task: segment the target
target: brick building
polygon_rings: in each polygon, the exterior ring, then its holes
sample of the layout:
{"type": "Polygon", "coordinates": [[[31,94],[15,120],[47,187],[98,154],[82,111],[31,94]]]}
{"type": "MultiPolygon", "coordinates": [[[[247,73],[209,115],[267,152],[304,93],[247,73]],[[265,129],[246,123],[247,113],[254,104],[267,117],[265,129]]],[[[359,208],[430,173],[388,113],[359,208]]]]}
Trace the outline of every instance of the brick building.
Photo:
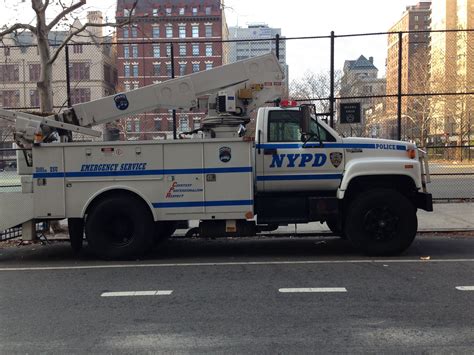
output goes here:
{"type": "MultiPolygon", "coordinates": [[[[228,32],[221,0],[159,0],[139,1],[135,9],[130,13],[134,0],[117,0],[116,21],[122,21],[130,16],[134,19],[132,25],[117,30],[117,43],[118,91],[126,91],[170,79],[173,65],[176,77],[213,68],[227,62],[225,47],[220,41],[227,38],[228,32]],[[175,59],[171,63],[171,53],[172,47],[175,59]]],[[[157,111],[142,114],[122,120],[120,127],[125,140],[172,138],[172,117],[169,111],[157,111]]],[[[177,118],[178,132],[192,129],[199,126],[203,113],[178,113],[177,118]]]]}

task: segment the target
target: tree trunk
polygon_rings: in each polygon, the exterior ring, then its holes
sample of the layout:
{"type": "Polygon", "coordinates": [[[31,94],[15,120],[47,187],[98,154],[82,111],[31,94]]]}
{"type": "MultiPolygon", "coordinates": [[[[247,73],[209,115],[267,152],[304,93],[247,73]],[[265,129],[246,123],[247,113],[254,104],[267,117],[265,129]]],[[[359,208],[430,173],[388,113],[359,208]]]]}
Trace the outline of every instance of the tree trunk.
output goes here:
{"type": "Polygon", "coordinates": [[[46,25],[45,11],[37,14],[37,31],[36,35],[37,39],[37,45],[40,58],[41,68],[40,80],[37,84],[40,101],[40,108],[42,112],[50,113],[53,112],[53,103],[52,80],[52,63],[50,63],[50,48],[48,36],[49,32],[46,25]]]}

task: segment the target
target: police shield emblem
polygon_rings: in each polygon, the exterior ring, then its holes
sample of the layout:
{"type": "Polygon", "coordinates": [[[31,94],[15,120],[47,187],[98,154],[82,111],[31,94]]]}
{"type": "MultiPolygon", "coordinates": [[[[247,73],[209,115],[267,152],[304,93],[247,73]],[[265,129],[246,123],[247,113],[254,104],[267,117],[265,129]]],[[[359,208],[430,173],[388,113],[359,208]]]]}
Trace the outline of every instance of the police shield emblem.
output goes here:
{"type": "Polygon", "coordinates": [[[343,154],[340,152],[334,152],[330,153],[330,160],[332,164],[335,168],[337,168],[341,165],[343,158],[343,154]]]}
{"type": "Polygon", "coordinates": [[[231,154],[231,148],[229,147],[221,147],[219,150],[219,157],[222,162],[226,163],[230,161],[232,157],[231,154]]]}

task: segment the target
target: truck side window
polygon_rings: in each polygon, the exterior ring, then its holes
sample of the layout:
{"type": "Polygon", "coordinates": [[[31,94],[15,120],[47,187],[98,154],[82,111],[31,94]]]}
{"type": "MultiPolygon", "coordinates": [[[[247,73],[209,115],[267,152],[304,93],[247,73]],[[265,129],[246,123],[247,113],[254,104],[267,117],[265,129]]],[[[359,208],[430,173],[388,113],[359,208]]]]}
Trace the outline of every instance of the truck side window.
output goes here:
{"type": "Polygon", "coordinates": [[[301,141],[301,133],[300,122],[301,112],[292,110],[278,110],[270,111],[268,121],[269,119],[268,142],[297,142],[301,141]]]}
{"type": "Polygon", "coordinates": [[[311,132],[318,136],[319,133],[322,142],[336,142],[336,139],[322,126],[315,121],[311,121],[310,126],[311,132]],[[318,128],[319,125],[319,130],[318,128]]]}

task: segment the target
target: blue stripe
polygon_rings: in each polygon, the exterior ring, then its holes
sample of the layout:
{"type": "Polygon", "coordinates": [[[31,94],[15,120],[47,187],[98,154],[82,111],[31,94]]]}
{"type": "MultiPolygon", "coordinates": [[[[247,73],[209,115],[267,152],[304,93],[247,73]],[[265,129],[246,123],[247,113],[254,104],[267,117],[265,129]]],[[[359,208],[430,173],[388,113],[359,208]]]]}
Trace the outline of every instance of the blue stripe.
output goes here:
{"type": "Polygon", "coordinates": [[[285,175],[263,176],[257,176],[257,181],[295,181],[316,180],[338,180],[342,179],[343,175],[341,174],[319,174],[317,175],[285,175]]]}
{"type": "MultiPolygon", "coordinates": [[[[347,149],[377,149],[376,144],[356,143],[324,143],[322,148],[347,149]]],[[[258,149],[299,149],[303,148],[303,144],[293,144],[295,143],[287,144],[276,144],[270,143],[268,144],[257,144],[256,147],[258,149]]],[[[318,143],[309,143],[305,145],[305,148],[319,148],[322,146],[318,143]]],[[[396,145],[396,150],[404,151],[408,148],[404,145],[396,145]]]]}
{"type": "Polygon", "coordinates": [[[130,176],[148,176],[153,175],[157,176],[166,175],[208,174],[213,173],[250,173],[253,171],[252,167],[233,167],[228,168],[187,169],[150,170],[140,171],[126,171],[92,172],[78,172],[56,173],[37,173],[33,174],[33,178],[61,178],[68,177],[66,178],[81,177],[107,177],[130,176]]]}
{"type": "Polygon", "coordinates": [[[234,206],[249,206],[253,205],[253,200],[229,200],[225,201],[204,201],[182,202],[170,202],[154,203],[152,204],[154,208],[174,208],[197,207],[211,207],[234,206]]]}

